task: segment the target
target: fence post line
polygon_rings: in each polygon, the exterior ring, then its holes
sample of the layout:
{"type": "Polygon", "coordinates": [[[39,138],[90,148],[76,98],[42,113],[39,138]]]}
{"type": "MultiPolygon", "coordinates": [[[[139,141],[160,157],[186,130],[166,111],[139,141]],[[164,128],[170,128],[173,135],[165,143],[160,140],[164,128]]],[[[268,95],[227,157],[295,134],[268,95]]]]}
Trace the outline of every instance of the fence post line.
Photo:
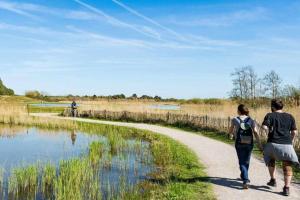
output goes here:
{"type": "Polygon", "coordinates": [[[227,127],[228,133],[231,126],[231,117],[228,117],[227,126],[227,127]]]}

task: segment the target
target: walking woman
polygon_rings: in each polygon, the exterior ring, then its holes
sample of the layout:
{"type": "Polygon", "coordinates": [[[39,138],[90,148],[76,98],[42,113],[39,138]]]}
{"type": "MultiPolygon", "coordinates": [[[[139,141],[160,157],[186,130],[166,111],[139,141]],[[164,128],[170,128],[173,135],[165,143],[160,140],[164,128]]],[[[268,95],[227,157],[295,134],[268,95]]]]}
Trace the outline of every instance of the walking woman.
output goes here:
{"type": "Polygon", "coordinates": [[[242,104],[238,106],[238,116],[232,119],[230,130],[230,134],[234,135],[235,141],[235,146],[239,162],[240,169],[241,173],[240,176],[243,182],[243,189],[248,189],[248,183],[250,182],[248,173],[251,155],[253,149],[254,143],[253,135],[255,136],[258,143],[258,147],[262,149],[258,134],[257,127],[255,121],[250,117],[249,116],[249,109],[244,105],[242,104]]]}

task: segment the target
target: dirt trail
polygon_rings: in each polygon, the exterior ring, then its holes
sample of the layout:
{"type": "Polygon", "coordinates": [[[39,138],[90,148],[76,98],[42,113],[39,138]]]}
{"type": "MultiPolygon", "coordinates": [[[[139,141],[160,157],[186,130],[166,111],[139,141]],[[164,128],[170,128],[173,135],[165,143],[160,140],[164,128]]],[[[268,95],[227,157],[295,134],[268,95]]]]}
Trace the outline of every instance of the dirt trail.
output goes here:
{"type": "Polygon", "coordinates": [[[263,162],[253,157],[251,161],[250,174],[251,184],[250,189],[246,191],[241,189],[241,183],[237,179],[240,173],[238,167],[238,163],[236,153],[234,147],[230,145],[199,135],[190,132],[163,127],[155,125],[132,123],[115,122],[78,118],[69,118],[54,116],[50,114],[34,114],[38,116],[44,116],[58,118],[62,118],[65,120],[72,120],[92,123],[107,124],[121,126],[132,127],[140,129],[149,130],[164,135],[168,136],[186,145],[197,154],[199,160],[207,167],[206,171],[212,182],[214,189],[214,191],[218,199],[223,200],[278,200],[287,199],[300,200],[300,185],[295,183],[291,188],[291,197],[285,197],[280,195],[283,185],[283,177],[281,173],[278,173],[278,188],[270,188],[266,186],[266,183],[269,179],[268,172],[263,162]]]}

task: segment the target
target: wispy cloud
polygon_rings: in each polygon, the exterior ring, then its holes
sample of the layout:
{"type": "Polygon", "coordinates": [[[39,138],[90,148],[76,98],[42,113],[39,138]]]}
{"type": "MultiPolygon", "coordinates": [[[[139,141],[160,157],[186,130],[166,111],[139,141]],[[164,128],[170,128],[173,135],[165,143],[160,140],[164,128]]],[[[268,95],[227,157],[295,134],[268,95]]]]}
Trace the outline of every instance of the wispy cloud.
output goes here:
{"type": "Polygon", "coordinates": [[[150,18],[141,13],[134,9],[117,0],[111,0],[115,3],[129,12],[134,15],[139,17],[152,24],[162,29],[170,34],[174,36],[178,39],[181,40],[186,41],[186,39],[182,35],[171,29],[150,18]]]}
{"type": "MultiPolygon", "coordinates": [[[[28,12],[24,11],[23,8],[26,7],[26,4],[21,4],[12,2],[4,1],[0,1],[0,9],[9,11],[17,14],[20,15],[34,19],[40,19],[37,16],[33,15],[28,12]]],[[[27,5],[28,9],[30,7],[29,4],[27,5]]]]}
{"type": "MultiPolygon", "coordinates": [[[[98,43],[105,44],[111,46],[126,46],[139,47],[147,49],[151,49],[153,50],[157,48],[161,48],[180,49],[200,49],[202,48],[196,46],[186,45],[175,42],[157,42],[149,41],[138,39],[127,39],[119,38],[108,36],[102,34],[90,32],[88,31],[73,27],[69,27],[69,29],[77,33],[82,37],[89,39],[90,39],[95,43],[100,42],[98,43]]],[[[210,48],[208,47],[204,49],[208,50],[210,48]]]]}
{"type": "MultiPolygon", "coordinates": [[[[144,24],[140,25],[125,22],[114,17],[93,6],[90,5],[79,0],[73,0],[92,12],[88,12],[83,10],[68,10],[56,8],[52,8],[45,6],[36,4],[0,1],[0,8],[12,11],[19,14],[34,16],[30,13],[35,13],[40,16],[47,14],[74,20],[91,20],[104,21],[116,27],[129,29],[148,37],[159,41],[159,43],[140,40],[115,38],[110,36],[106,36],[101,34],[97,34],[97,40],[100,40],[100,36],[104,42],[104,40],[110,41],[112,45],[126,45],[137,46],[147,48],[152,48],[159,47],[181,49],[179,48],[200,49],[210,49],[210,46],[217,46],[218,42],[205,38],[193,37],[182,35],[152,19],[116,0],[111,0],[115,3],[136,16],[155,26],[156,28],[144,24]]],[[[6,29],[18,31],[22,31],[37,35],[37,34],[48,35],[55,34],[66,35],[66,34],[70,35],[73,33],[48,29],[43,27],[30,27],[0,23],[0,29],[6,29]]],[[[81,32],[81,34],[85,34],[90,37],[96,38],[95,35],[86,31],[85,33],[81,32]]],[[[223,41],[219,41],[220,46],[224,46],[227,44],[223,41]]],[[[228,42],[228,46],[234,46],[228,42]]]]}
{"type": "Polygon", "coordinates": [[[80,20],[97,20],[98,18],[98,16],[92,13],[83,11],[70,11],[68,12],[64,15],[66,18],[80,20]]]}
{"type": "Polygon", "coordinates": [[[33,35],[37,35],[41,37],[57,35],[55,36],[65,36],[70,37],[68,36],[72,36],[76,35],[71,32],[56,30],[50,29],[46,27],[40,26],[35,26],[17,25],[13,24],[3,23],[0,22],[0,31],[1,29],[3,30],[14,31],[19,33],[20,32],[28,33],[33,35]]]}
{"type": "Polygon", "coordinates": [[[82,37],[89,38],[93,40],[95,42],[101,42],[102,44],[104,43],[111,46],[132,46],[143,47],[147,47],[143,41],[139,40],[121,39],[113,37],[102,35],[103,34],[89,32],[75,27],[70,27],[72,26],[68,27],[68,28],[76,33],[82,37]]]}
{"type": "Polygon", "coordinates": [[[93,6],[83,2],[79,0],[73,0],[76,2],[86,8],[101,16],[105,18],[108,23],[114,26],[130,29],[143,35],[146,36],[150,37],[154,39],[161,40],[161,38],[156,36],[158,35],[153,33],[152,31],[150,32],[135,25],[130,24],[120,20],[112,16],[97,8],[93,6]]]}
{"type": "Polygon", "coordinates": [[[195,35],[188,35],[187,37],[192,40],[193,40],[195,44],[202,45],[215,46],[232,47],[237,47],[244,46],[244,43],[236,41],[227,40],[217,39],[211,39],[203,36],[195,35]]]}
{"type": "Polygon", "coordinates": [[[6,10],[14,13],[34,19],[41,19],[41,15],[51,15],[57,17],[76,20],[98,20],[99,18],[98,16],[90,12],[88,12],[81,10],[73,10],[57,8],[44,6],[39,4],[28,3],[24,3],[7,1],[2,1],[0,0],[0,9],[6,10]]]}
{"type": "MultiPolygon", "coordinates": [[[[152,19],[148,17],[134,9],[123,3],[118,0],[111,0],[115,3],[132,14],[161,29],[167,33],[168,33],[168,36],[173,36],[183,44],[180,45],[175,43],[174,42],[172,46],[176,44],[175,46],[179,46],[187,48],[187,47],[192,48],[200,48],[200,46],[207,49],[210,47],[217,46],[232,46],[230,47],[237,46],[241,46],[241,44],[237,42],[233,41],[219,40],[214,40],[206,37],[200,36],[187,35],[183,35],[171,29],[152,19]]],[[[235,13],[235,18],[251,18],[250,13],[235,13]]]]}
{"type": "Polygon", "coordinates": [[[219,27],[230,26],[239,23],[247,23],[267,19],[267,11],[265,8],[261,7],[257,7],[252,9],[244,10],[240,10],[229,13],[214,15],[213,17],[201,16],[193,16],[192,18],[184,20],[180,19],[174,18],[167,20],[168,22],[176,25],[185,26],[190,26],[194,27],[198,26],[219,27]]]}

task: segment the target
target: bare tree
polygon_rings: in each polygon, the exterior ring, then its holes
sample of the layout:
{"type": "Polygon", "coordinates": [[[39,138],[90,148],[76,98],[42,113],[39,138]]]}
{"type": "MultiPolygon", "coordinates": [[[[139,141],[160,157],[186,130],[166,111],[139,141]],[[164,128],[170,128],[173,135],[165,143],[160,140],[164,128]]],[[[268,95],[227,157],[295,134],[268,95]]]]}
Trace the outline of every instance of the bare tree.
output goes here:
{"type": "Polygon", "coordinates": [[[230,75],[233,77],[232,81],[234,86],[232,91],[231,93],[233,97],[237,97],[243,99],[252,99],[256,98],[257,87],[258,83],[258,77],[254,70],[252,66],[244,66],[246,67],[236,68],[235,71],[230,75]]]}
{"type": "Polygon", "coordinates": [[[257,79],[256,90],[256,97],[263,97],[265,94],[266,93],[264,84],[264,80],[260,78],[257,79]]]}
{"type": "Polygon", "coordinates": [[[244,80],[246,76],[245,73],[244,68],[235,68],[235,71],[230,75],[234,78],[232,80],[233,84],[232,95],[234,97],[238,97],[242,99],[245,97],[245,90],[244,86],[245,86],[244,82],[245,82],[244,80]]]}
{"type": "Polygon", "coordinates": [[[282,80],[278,74],[273,70],[272,71],[266,74],[264,78],[265,91],[269,92],[269,93],[272,98],[277,98],[280,94],[280,85],[282,82],[282,80]]]}
{"type": "Polygon", "coordinates": [[[249,84],[250,90],[250,94],[252,99],[255,99],[257,94],[256,95],[257,91],[257,87],[259,80],[257,75],[254,70],[252,66],[247,66],[246,69],[248,74],[249,84]]]}
{"type": "Polygon", "coordinates": [[[299,106],[300,106],[300,88],[298,88],[292,85],[286,85],[282,90],[282,95],[285,99],[285,100],[293,103],[294,105],[299,106]]]}

